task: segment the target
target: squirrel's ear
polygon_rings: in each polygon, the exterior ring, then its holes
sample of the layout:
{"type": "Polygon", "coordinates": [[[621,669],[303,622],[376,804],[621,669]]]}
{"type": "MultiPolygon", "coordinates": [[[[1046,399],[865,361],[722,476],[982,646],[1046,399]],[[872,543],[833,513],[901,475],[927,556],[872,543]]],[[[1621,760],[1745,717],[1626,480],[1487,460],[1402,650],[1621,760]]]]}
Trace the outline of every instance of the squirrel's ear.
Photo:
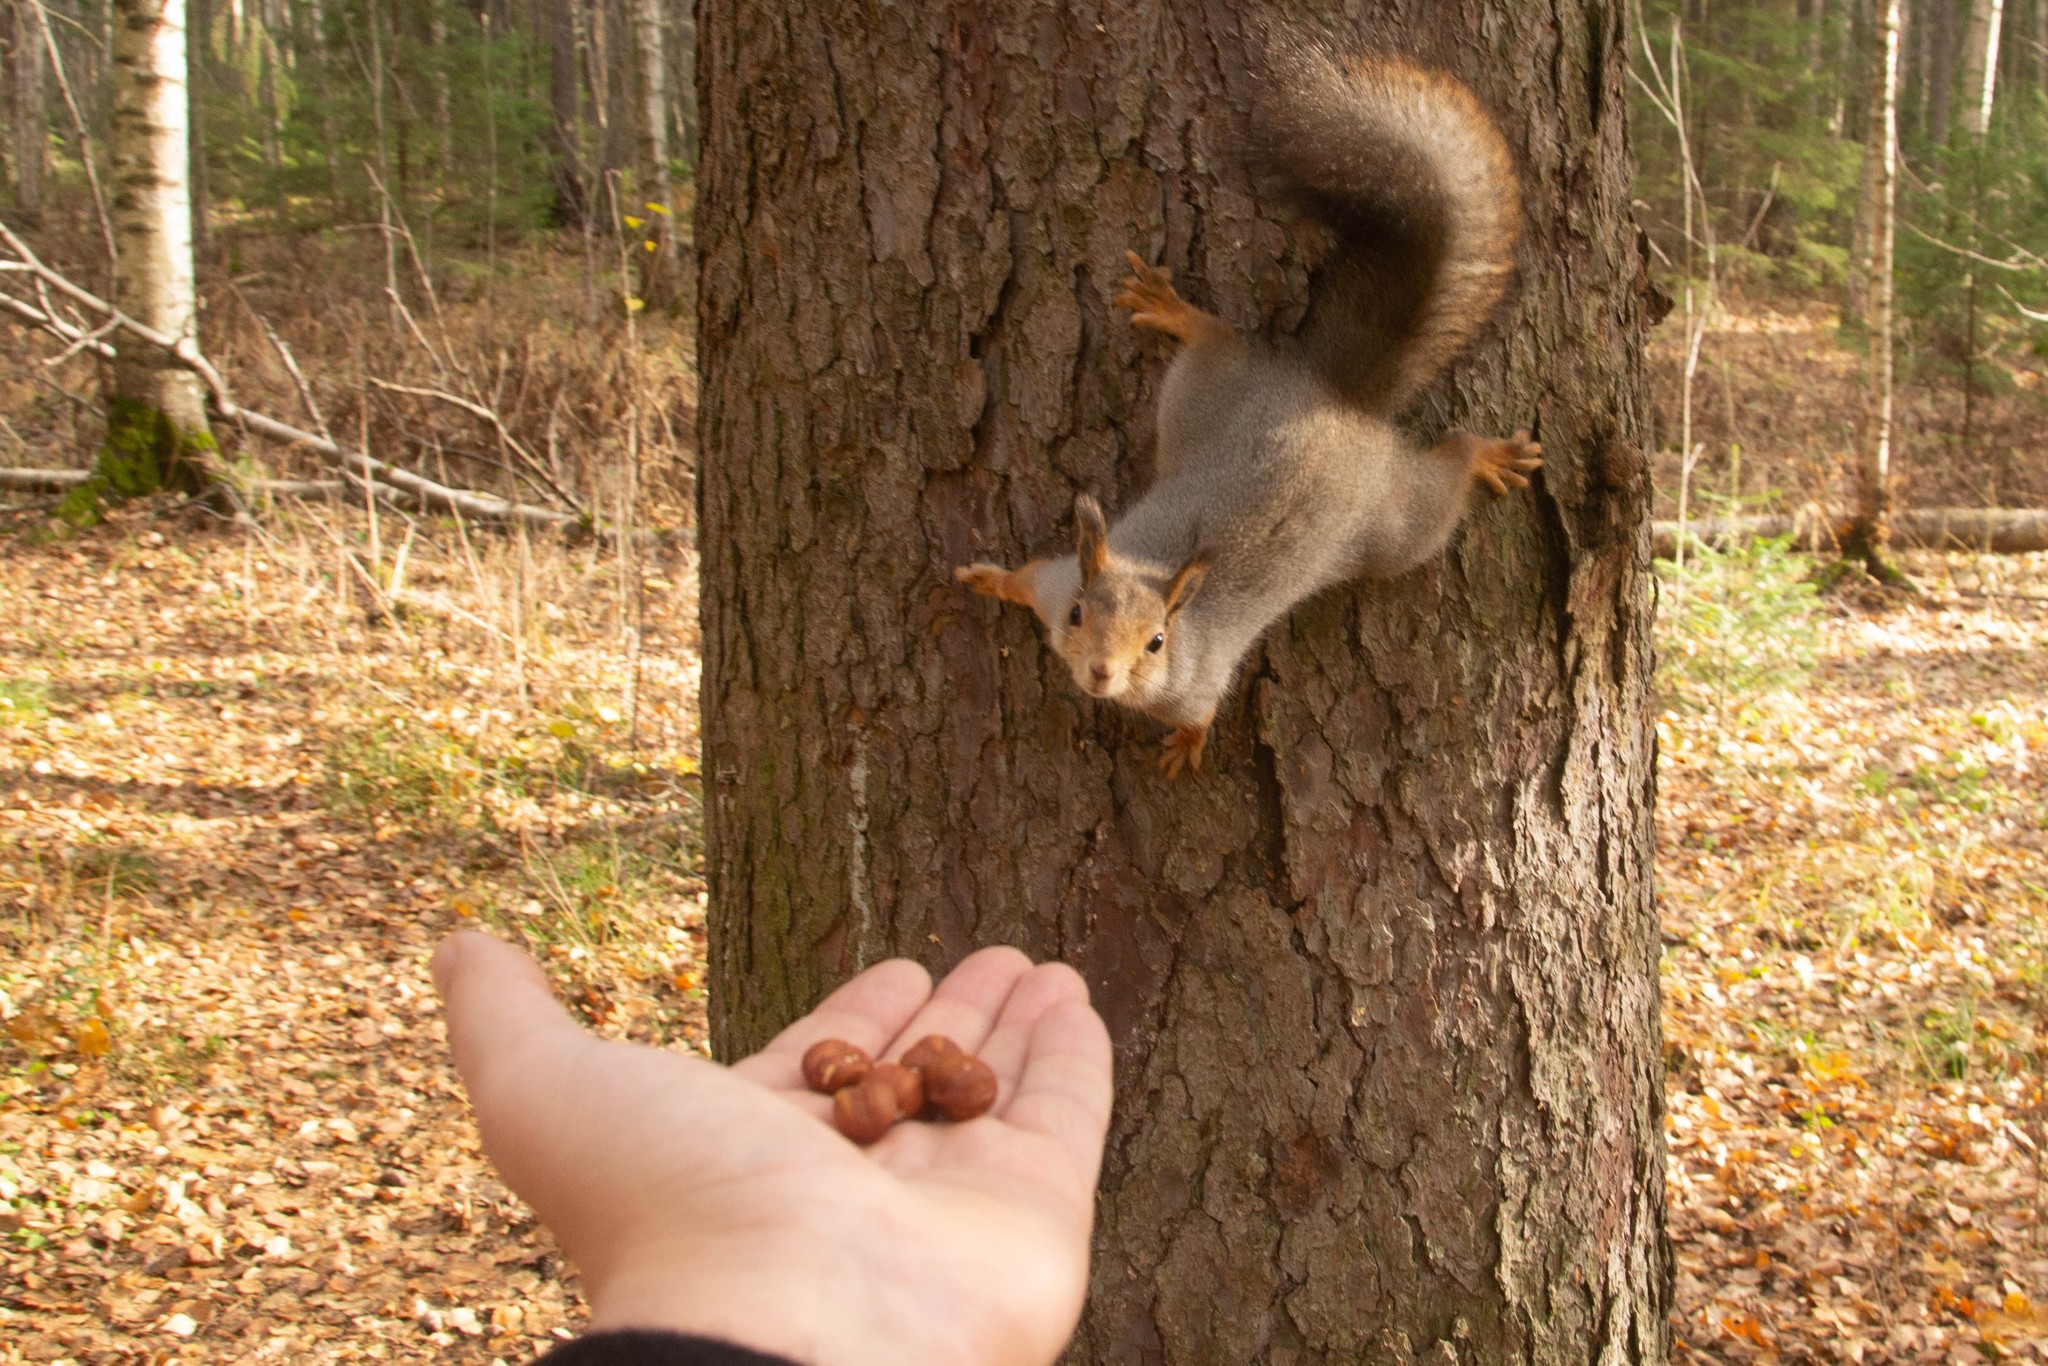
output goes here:
{"type": "Polygon", "coordinates": [[[1087,586],[1107,565],[1107,526],[1102,510],[1094,497],[1082,493],[1075,499],[1076,546],[1083,587],[1087,586]]]}
{"type": "Polygon", "coordinates": [[[1170,619],[1193,598],[1200,587],[1214,558],[1215,553],[1212,547],[1204,546],[1199,548],[1175,574],[1163,591],[1166,614],[1170,619]]]}

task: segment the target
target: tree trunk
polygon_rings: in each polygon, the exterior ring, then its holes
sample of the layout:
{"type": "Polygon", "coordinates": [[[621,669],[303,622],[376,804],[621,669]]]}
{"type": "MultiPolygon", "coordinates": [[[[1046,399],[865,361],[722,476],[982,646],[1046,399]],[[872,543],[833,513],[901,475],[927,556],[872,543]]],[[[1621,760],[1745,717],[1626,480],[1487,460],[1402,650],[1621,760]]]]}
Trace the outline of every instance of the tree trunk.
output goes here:
{"type": "Polygon", "coordinates": [[[673,216],[674,196],[669,167],[668,106],[663,16],[664,0],[634,0],[634,27],[639,105],[639,203],[630,207],[633,215],[648,220],[642,250],[640,293],[650,306],[669,307],[677,300],[680,270],[673,216]]]}
{"type": "Polygon", "coordinates": [[[555,191],[553,217],[558,227],[582,226],[587,210],[579,131],[576,0],[546,0],[549,27],[550,71],[551,145],[555,191]]]}
{"type": "Polygon", "coordinates": [[[432,86],[434,99],[433,121],[436,151],[435,183],[444,196],[454,176],[454,145],[452,99],[446,11],[438,2],[430,8],[427,17],[432,86]]]}
{"type": "Polygon", "coordinates": [[[328,179],[332,212],[338,217],[345,212],[345,193],[342,175],[342,153],[336,105],[341,84],[334,76],[334,56],[329,50],[328,26],[322,0],[307,0],[306,13],[309,35],[306,51],[312,86],[319,105],[322,153],[328,179]]]}
{"type": "Polygon", "coordinates": [[[1862,559],[1876,576],[1894,582],[1902,577],[1884,560],[1891,496],[1889,473],[1893,435],[1893,329],[1899,31],[1899,0],[1880,0],[1874,13],[1877,21],[1876,50],[1871,79],[1871,123],[1866,144],[1866,166],[1874,165],[1876,181],[1871,236],[1870,301],[1870,372],[1871,418],[1857,472],[1856,503],[1844,547],[1845,557],[1862,559]]]}
{"type": "Polygon", "coordinates": [[[1527,236],[1519,302],[1415,419],[1419,433],[1535,425],[1548,453],[1540,493],[1481,508],[1444,558],[1398,581],[1325,593],[1273,628],[1222,712],[1205,769],[1174,783],[1157,772],[1157,726],[1080,697],[1025,616],[965,595],[949,569],[1059,547],[1077,488],[1124,506],[1145,481],[1162,354],[1109,308],[1127,246],[1174,265],[1195,300],[1250,328],[1299,320],[1307,240],[1233,159],[1255,13],[1129,0],[1076,22],[1054,7],[703,2],[699,14],[704,679],[714,1044],[726,1058],[750,1050],[859,966],[902,953],[943,969],[979,945],[1009,941],[1082,970],[1119,1043],[1119,1103],[1102,1187],[1092,1302],[1071,1359],[1106,1362],[1658,1362],[1667,1350],[1670,1259],[1662,1228],[1662,1101],[1651,868],[1650,617],[1639,322],[1621,7],[1451,0],[1376,22],[1359,46],[1420,52],[1473,80],[1526,157],[1527,236]]]}
{"type": "Polygon", "coordinates": [[[211,225],[209,219],[210,199],[203,87],[207,80],[209,55],[209,0],[189,0],[187,44],[188,77],[187,100],[190,128],[188,150],[193,250],[196,260],[203,259],[208,249],[211,225]]]}
{"type": "Polygon", "coordinates": [[[1956,59],[1956,7],[1960,0],[1928,0],[1930,64],[1928,136],[1932,145],[1941,146],[1947,142],[1950,129],[1956,59]]]}
{"type": "Polygon", "coordinates": [[[1844,279],[1840,325],[1845,332],[1861,333],[1870,325],[1872,275],[1881,178],[1880,163],[1884,155],[1871,134],[1880,114],[1871,97],[1874,91],[1866,74],[1873,71],[1881,53],[1881,42],[1875,33],[1866,35],[1866,44],[1851,50],[1867,79],[1850,84],[1863,87],[1860,107],[1866,112],[1858,193],[1852,217],[1849,252],[1844,279]]]}
{"type": "Polygon", "coordinates": [[[42,19],[37,7],[26,0],[16,0],[12,8],[13,184],[17,214],[27,223],[39,223],[43,208],[45,171],[47,165],[49,128],[43,76],[46,58],[42,19]]]}
{"type": "Polygon", "coordinates": [[[1988,128],[1993,105],[1998,68],[2004,0],[1971,0],[1970,21],[1962,56],[1962,97],[1961,122],[1964,132],[1974,139],[1981,139],[1988,128]]]}
{"type": "MultiPolygon", "coordinates": [[[[196,303],[189,182],[186,17],[184,0],[113,0],[113,94],[109,146],[116,245],[114,305],[165,336],[196,341],[196,303]]],[[[123,341],[110,368],[107,439],[90,481],[68,495],[58,513],[77,522],[93,520],[104,498],[140,495],[165,486],[191,491],[203,487],[208,454],[213,450],[201,384],[194,374],[159,348],[132,338],[123,341]]]]}

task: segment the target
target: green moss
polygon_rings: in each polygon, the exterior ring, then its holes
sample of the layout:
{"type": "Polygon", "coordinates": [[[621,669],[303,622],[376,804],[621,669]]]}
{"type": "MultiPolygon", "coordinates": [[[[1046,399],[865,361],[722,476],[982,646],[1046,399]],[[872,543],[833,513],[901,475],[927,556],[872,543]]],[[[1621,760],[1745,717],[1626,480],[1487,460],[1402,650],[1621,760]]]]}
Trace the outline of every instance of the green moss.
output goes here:
{"type": "Polygon", "coordinates": [[[219,447],[208,431],[183,429],[163,411],[134,400],[117,398],[110,402],[107,435],[90,479],[70,491],[54,510],[57,518],[77,528],[97,524],[109,503],[149,494],[163,487],[188,493],[201,491],[207,484],[207,466],[219,447]]]}

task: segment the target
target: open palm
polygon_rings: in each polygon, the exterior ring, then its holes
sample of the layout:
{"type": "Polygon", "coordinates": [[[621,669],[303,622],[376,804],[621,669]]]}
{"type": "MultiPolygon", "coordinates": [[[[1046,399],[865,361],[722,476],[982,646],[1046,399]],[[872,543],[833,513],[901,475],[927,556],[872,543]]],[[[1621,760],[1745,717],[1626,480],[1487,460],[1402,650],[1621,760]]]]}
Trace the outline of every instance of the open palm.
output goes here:
{"type": "Polygon", "coordinates": [[[1071,1335],[1085,1292],[1093,1194],[1111,1100],[1109,1039],[1078,974],[1001,947],[972,954],[935,989],[921,966],[899,959],[864,971],[755,1055],[729,1068],[667,1051],[599,1040],[582,1030],[553,999],[539,969],[517,948],[466,933],[446,942],[434,960],[457,1064],[476,1109],[484,1147],[506,1180],[554,1231],[582,1274],[596,1329],[649,1327],[718,1337],[820,1366],[872,1362],[1051,1363],[1071,1335]],[[931,1032],[948,1036],[993,1067],[1000,1087],[991,1113],[962,1125],[904,1122],[867,1150],[855,1147],[829,1126],[829,1100],[805,1089],[799,1063],[809,1044],[834,1036],[890,1058],[931,1032]]]}

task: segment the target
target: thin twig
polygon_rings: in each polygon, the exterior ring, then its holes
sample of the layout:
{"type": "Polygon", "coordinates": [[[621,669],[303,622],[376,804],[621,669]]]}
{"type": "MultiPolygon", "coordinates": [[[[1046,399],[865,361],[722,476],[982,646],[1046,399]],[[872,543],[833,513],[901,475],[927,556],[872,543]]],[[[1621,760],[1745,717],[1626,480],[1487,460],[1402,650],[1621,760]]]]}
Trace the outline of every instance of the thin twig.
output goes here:
{"type": "Polygon", "coordinates": [[[580,513],[585,512],[581,501],[555,483],[541,463],[528,448],[513,435],[500,415],[488,406],[444,390],[407,385],[366,375],[370,384],[383,390],[436,400],[461,409],[490,424],[494,429],[503,447],[518,456],[526,472],[512,471],[580,513]]]}
{"type": "Polygon", "coordinates": [[[28,0],[37,17],[38,26],[77,139],[77,151],[86,175],[107,251],[110,281],[119,254],[109,212],[96,170],[90,140],[65,71],[60,51],[55,41],[42,0],[28,0]]]}

